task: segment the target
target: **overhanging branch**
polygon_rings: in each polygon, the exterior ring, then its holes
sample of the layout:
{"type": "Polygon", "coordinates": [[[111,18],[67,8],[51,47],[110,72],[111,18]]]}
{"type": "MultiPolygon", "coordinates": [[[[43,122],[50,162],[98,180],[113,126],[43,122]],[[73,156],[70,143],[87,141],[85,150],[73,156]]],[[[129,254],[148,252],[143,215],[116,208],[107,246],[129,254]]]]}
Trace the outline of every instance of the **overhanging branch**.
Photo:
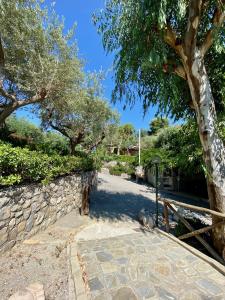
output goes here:
{"type": "Polygon", "coordinates": [[[184,40],[184,46],[185,52],[188,57],[193,58],[196,47],[197,41],[197,35],[198,29],[200,22],[201,13],[203,2],[202,0],[190,0],[189,5],[189,14],[188,18],[187,27],[184,40]]]}
{"type": "Polygon", "coordinates": [[[52,121],[49,121],[49,125],[55,130],[58,131],[65,136],[70,139],[70,137],[67,132],[66,129],[60,126],[54,125],[52,121]]]}
{"type": "Polygon", "coordinates": [[[3,70],[5,61],[4,52],[2,44],[1,35],[0,38],[0,77],[4,76],[3,75],[3,70]]]}
{"type": "Polygon", "coordinates": [[[221,27],[225,20],[225,10],[220,9],[217,7],[214,13],[212,20],[212,25],[211,29],[207,32],[204,40],[200,49],[202,56],[204,56],[209,49],[213,43],[214,37],[219,28],[221,27]]]}
{"type": "Polygon", "coordinates": [[[17,102],[17,98],[13,95],[9,93],[3,88],[3,84],[1,80],[0,85],[0,94],[5,98],[11,100],[12,103],[16,103],[17,102]]]}
{"type": "Polygon", "coordinates": [[[181,66],[177,66],[174,70],[174,73],[185,80],[187,79],[186,73],[184,67],[180,65],[181,66]]]}
{"type": "Polygon", "coordinates": [[[182,42],[177,36],[175,32],[169,23],[167,23],[167,24],[164,35],[164,39],[165,43],[171,47],[178,55],[181,59],[185,61],[184,51],[182,42]]]}

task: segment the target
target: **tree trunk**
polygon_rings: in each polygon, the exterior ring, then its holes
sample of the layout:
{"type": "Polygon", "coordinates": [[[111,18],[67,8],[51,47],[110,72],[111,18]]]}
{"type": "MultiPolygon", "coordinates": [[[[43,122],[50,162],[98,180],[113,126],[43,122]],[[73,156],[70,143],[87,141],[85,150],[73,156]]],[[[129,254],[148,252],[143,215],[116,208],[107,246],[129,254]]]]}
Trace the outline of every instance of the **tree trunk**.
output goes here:
{"type": "MultiPolygon", "coordinates": [[[[79,132],[77,136],[75,137],[70,138],[69,136],[70,141],[70,153],[71,155],[75,155],[76,149],[75,151],[76,146],[80,144],[82,141],[84,137],[84,132],[79,132]]],[[[66,131],[61,129],[61,131],[58,129],[62,134],[64,132],[64,135],[68,137],[68,135],[65,135],[66,132],[65,132],[66,131]]],[[[57,128],[56,126],[55,128],[57,128]]]]}
{"type": "Polygon", "coordinates": [[[74,139],[70,139],[70,153],[71,155],[75,155],[75,150],[77,143],[72,140],[74,139]]]}
{"type": "Polygon", "coordinates": [[[118,146],[117,151],[117,156],[121,155],[120,154],[120,146],[118,146]]]}
{"type": "Polygon", "coordinates": [[[10,106],[6,108],[3,109],[0,113],[0,128],[2,128],[4,126],[6,118],[7,118],[18,108],[13,106],[13,105],[11,106],[10,106]]]}
{"type": "MultiPolygon", "coordinates": [[[[208,76],[205,67],[203,58],[201,56],[200,51],[196,51],[193,61],[187,66],[186,64],[186,70],[188,82],[196,115],[200,139],[203,149],[203,155],[206,168],[207,185],[210,204],[210,209],[224,213],[225,213],[225,149],[223,143],[218,134],[216,124],[217,119],[214,101],[208,76]]],[[[214,245],[221,255],[224,251],[225,247],[225,224],[217,227],[213,230],[213,239],[214,245]]],[[[213,217],[213,224],[222,220],[217,217],[213,217]]]]}

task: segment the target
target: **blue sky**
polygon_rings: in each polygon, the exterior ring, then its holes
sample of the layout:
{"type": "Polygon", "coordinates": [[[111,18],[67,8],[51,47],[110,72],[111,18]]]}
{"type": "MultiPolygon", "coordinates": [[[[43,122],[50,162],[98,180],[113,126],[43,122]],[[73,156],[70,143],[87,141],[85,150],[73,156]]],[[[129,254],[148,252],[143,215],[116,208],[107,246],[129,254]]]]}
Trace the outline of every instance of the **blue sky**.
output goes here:
{"type": "MultiPolygon", "coordinates": [[[[103,48],[101,40],[101,36],[97,34],[97,31],[92,22],[92,16],[93,12],[104,7],[104,0],[55,0],[54,8],[59,16],[65,16],[65,28],[69,29],[75,21],[77,23],[76,38],[79,51],[79,56],[86,61],[85,70],[88,71],[97,71],[102,70],[107,72],[107,77],[103,83],[104,89],[104,95],[106,99],[110,100],[113,87],[112,72],[108,72],[112,68],[113,60],[113,55],[106,55],[103,48]]],[[[124,112],[123,107],[124,103],[118,103],[114,106],[119,112],[121,116],[121,123],[132,123],[137,128],[147,128],[150,120],[153,118],[157,108],[150,108],[144,119],[143,116],[142,104],[137,100],[136,104],[131,111],[128,107],[124,112]]],[[[20,116],[25,115],[29,115],[24,111],[19,113],[20,116]]],[[[36,123],[39,121],[34,117],[32,120],[36,123]]],[[[53,1],[47,0],[44,2],[49,4],[53,1]]]]}

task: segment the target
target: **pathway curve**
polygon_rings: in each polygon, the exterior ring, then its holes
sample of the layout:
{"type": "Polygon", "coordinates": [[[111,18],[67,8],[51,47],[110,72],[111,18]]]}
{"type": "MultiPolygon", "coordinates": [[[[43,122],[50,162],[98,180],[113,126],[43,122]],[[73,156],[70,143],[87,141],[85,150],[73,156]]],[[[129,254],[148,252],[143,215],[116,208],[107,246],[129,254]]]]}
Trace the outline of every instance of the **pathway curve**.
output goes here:
{"type": "Polygon", "coordinates": [[[98,190],[92,194],[90,217],[92,222],[77,234],[71,246],[71,264],[75,287],[76,299],[110,300],[155,299],[219,299],[225,299],[225,277],[206,262],[166,236],[155,230],[148,232],[142,229],[137,221],[137,215],[140,209],[144,207],[154,211],[154,195],[147,187],[116,177],[100,173],[98,190]]]}

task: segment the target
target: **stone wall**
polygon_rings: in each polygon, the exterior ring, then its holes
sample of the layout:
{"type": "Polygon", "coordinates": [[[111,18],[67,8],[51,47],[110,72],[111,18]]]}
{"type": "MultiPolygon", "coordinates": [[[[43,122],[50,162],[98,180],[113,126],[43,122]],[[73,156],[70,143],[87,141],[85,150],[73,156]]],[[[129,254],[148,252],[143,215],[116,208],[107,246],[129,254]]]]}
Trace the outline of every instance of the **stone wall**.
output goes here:
{"type": "Polygon", "coordinates": [[[83,204],[83,191],[89,186],[96,184],[96,178],[97,176],[95,172],[85,172],[87,173],[76,174],[59,178],[45,186],[41,184],[32,184],[0,189],[0,252],[7,250],[14,246],[16,242],[23,240],[28,237],[45,228],[49,225],[53,223],[62,216],[75,209],[78,214],[83,204]]]}

